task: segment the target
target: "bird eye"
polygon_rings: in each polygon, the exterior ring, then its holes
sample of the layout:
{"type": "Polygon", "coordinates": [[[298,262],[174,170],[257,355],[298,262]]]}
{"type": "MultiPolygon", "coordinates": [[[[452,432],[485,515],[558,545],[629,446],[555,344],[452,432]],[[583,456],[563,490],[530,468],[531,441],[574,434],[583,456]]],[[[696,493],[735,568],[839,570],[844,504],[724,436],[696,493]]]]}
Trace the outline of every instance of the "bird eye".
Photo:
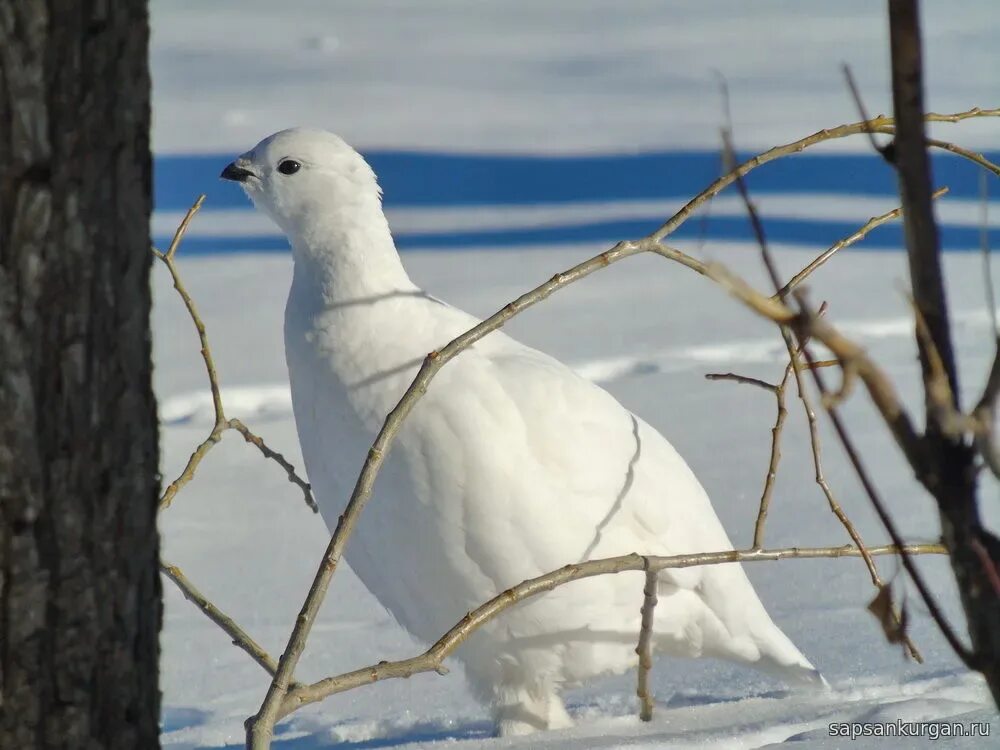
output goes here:
{"type": "Polygon", "coordinates": [[[278,171],[286,175],[290,175],[295,173],[300,170],[301,164],[297,161],[289,159],[281,162],[278,166],[278,171]]]}

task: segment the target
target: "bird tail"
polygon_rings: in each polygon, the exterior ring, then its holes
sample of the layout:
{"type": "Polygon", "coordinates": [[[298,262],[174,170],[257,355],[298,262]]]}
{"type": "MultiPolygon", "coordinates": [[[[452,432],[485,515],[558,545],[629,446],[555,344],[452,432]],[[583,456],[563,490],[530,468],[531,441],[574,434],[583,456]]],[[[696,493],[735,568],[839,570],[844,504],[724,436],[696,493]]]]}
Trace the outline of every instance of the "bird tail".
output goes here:
{"type": "Polygon", "coordinates": [[[762,649],[760,658],[753,666],[766,673],[773,675],[791,687],[799,687],[813,689],[829,689],[829,684],[820,672],[806,659],[783,633],[775,627],[778,635],[788,643],[797,658],[793,660],[788,660],[784,649],[777,655],[771,651],[762,649]]]}
{"type": "Polygon", "coordinates": [[[740,565],[718,567],[706,572],[702,595],[731,638],[727,655],[780,679],[790,686],[820,688],[829,688],[828,684],[820,673],[776,624],[771,619],[740,565]]]}

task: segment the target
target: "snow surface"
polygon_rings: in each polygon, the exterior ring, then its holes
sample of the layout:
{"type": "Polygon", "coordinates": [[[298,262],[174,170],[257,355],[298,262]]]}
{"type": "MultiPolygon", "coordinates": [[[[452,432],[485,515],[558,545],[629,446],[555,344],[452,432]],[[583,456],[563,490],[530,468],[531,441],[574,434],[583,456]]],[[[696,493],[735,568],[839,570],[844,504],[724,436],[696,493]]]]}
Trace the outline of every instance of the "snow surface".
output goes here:
{"type": "MultiPolygon", "coordinates": [[[[706,2],[668,5],[653,2],[359,3],[153,0],[154,143],[157,154],[241,152],[272,130],[307,122],[333,127],[360,147],[544,154],[715,147],[720,108],[713,68],[728,77],[738,138],[745,148],[771,145],[854,117],[837,65],[852,62],[871,111],[887,109],[885,30],[881,3],[706,2]]],[[[860,560],[754,563],[745,567],[772,616],[834,685],[830,695],[795,694],[756,672],[718,662],[656,659],[653,680],[658,709],[651,724],[637,721],[633,676],[602,680],[567,695],[577,728],[518,740],[492,739],[485,711],[468,697],[461,675],[424,675],[362,688],[301,711],[279,726],[278,749],[420,747],[444,743],[463,748],[764,747],[789,741],[802,748],[925,747],[930,740],[830,738],[827,727],[833,721],[989,721],[995,738],[1000,726],[982,681],[961,668],[913,595],[908,598],[912,634],[927,662],[911,664],[886,643],[865,607],[874,592],[860,560]]],[[[702,378],[707,371],[732,371],[773,379],[782,370],[782,343],[770,327],[749,317],[708,282],[665,260],[635,257],[574,285],[510,323],[511,334],[576,366],[666,435],[698,473],[736,545],[748,544],[767,457],[774,402],[765,392],[702,378]]],[[[279,654],[326,542],[326,530],[279,468],[263,461],[236,435],[227,435],[162,519],[164,554],[274,654],[279,654]]],[[[209,329],[229,414],[240,417],[301,466],[288,394],[280,327],[291,262],[286,254],[183,255],[181,269],[209,329]]],[[[265,674],[165,581],[166,617],[163,635],[163,745],[177,750],[242,745],[242,721],[256,709],[266,688],[265,674]]],[[[830,301],[831,317],[870,348],[918,412],[919,394],[907,306],[899,291],[907,272],[900,252],[845,252],[814,276],[812,296],[830,301]]],[[[607,245],[479,247],[474,252],[411,251],[404,259],[415,280],[434,294],[479,315],[490,314],[518,294],[607,245]]],[[[194,330],[161,267],[155,273],[154,343],[165,478],[173,478],[212,421],[194,330]]],[[[996,105],[1000,50],[992,37],[995,2],[926,3],[931,107],[944,111],[996,105]]],[[[300,679],[311,679],[422,650],[383,611],[346,567],[338,573],[300,669],[300,679]]],[[[847,540],[813,483],[805,423],[793,399],[768,534],[769,545],[840,544],[847,540]]],[[[402,206],[389,219],[407,234],[526,225],[558,226],[581,218],[666,217],[667,203],[616,201],[534,207],[402,206]]],[[[863,396],[855,395],[845,410],[868,465],[909,539],[932,540],[939,529],[932,504],[914,482],[863,396]]],[[[978,255],[949,254],[946,267],[967,400],[981,387],[992,352],[978,255]]],[[[891,199],[781,194],[760,198],[763,209],[853,224],[893,207],[891,199]]],[[[827,479],[869,543],[885,538],[829,430],[823,427],[827,479]]],[[[716,241],[678,243],[704,257],[723,260],[764,286],[758,255],[748,244],[716,241]]],[[[272,231],[247,211],[206,213],[206,231],[229,237],[272,231]]],[[[956,623],[962,616],[944,559],[920,561],[956,623]]],[[[978,148],[996,148],[998,125],[993,121],[955,126],[949,136],[978,148]]],[[[782,272],[789,276],[823,247],[814,243],[776,250],[782,272]]],[[[975,228],[977,213],[970,201],[944,201],[950,223],[975,228]]],[[[994,528],[1000,520],[1000,492],[985,481],[983,507],[994,528]]],[[[156,234],[164,234],[177,219],[177,207],[158,212],[156,234]]],[[[713,215],[739,215],[732,198],[712,207],[713,215]]],[[[984,747],[983,739],[948,740],[945,747],[984,747]]],[[[890,578],[899,567],[886,558],[879,567],[890,578]]]]}

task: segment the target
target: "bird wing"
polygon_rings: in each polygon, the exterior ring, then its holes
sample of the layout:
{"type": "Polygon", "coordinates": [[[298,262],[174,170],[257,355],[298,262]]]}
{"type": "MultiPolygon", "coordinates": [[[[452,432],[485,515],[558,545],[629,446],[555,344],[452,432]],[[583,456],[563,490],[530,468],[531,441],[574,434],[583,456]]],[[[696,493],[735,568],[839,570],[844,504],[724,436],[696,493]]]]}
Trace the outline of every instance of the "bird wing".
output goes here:
{"type": "Polygon", "coordinates": [[[471,546],[470,554],[499,586],[511,585],[513,573],[529,577],[570,562],[630,552],[669,554],[729,548],[729,541],[704,491],[682,458],[659,433],[619,404],[610,394],[551,357],[503,337],[488,347],[479,346],[459,357],[432,388],[420,420],[434,434],[426,436],[447,456],[446,464],[435,467],[425,481],[442,483],[432,493],[459,486],[464,502],[460,521],[471,546]]]}
{"type": "MultiPolygon", "coordinates": [[[[436,490],[460,498],[461,512],[449,514],[456,536],[464,539],[463,559],[500,590],[568,563],[630,553],[668,555],[732,549],[732,545],[705,492],[690,468],[661,434],[619,404],[610,394],[552,358],[505,337],[460,356],[449,374],[433,387],[421,423],[432,426],[441,464],[427,473],[448,482],[436,490]]],[[[740,659],[778,670],[787,678],[809,682],[822,681],[815,670],[771,620],[739,564],[662,570],[659,576],[661,595],[670,597],[670,617],[659,624],[690,654],[704,653],[740,659]]],[[[591,624],[603,620],[612,624],[635,609],[635,587],[607,579],[590,579],[593,598],[585,613],[573,613],[591,624]]],[[[566,599],[567,606],[580,606],[577,600],[566,599]]]]}
{"type": "MultiPolygon", "coordinates": [[[[573,501],[571,509],[582,530],[596,535],[620,526],[633,532],[632,549],[620,550],[672,554],[713,548],[730,543],[702,487],[681,456],[660,433],[626,409],[606,391],[553,358],[526,347],[519,347],[494,359],[499,379],[525,422],[531,452],[550,481],[552,491],[573,501]]],[[[620,554],[606,545],[601,554],[620,554]]]]}

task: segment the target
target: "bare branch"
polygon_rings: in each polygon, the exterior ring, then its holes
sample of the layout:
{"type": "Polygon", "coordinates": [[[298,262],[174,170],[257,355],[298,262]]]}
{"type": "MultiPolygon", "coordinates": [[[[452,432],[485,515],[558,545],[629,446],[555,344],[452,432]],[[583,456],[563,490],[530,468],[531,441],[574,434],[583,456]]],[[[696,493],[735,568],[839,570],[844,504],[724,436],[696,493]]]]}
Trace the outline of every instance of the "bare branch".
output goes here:
{"type": "MultiPolygon", "coordinates": [[[[822,459],[821,444],[817,416],[810,397],[802,380],[801,373],[797,370],[796,379],[798,392],[808,424],[815,482],[822,492],[831,511],[841,524],[859,551],[864,561],[873,585],[880,590],[884,584],[873,558],[866,546],[861,535],[836,498],[825,476],[822,459]]],[[[923,663],[923,657],[908,635],[904,632],[903,637],[907,653],[918,663],[923,663]]],[[[829,365],[831,361],[813,362],[810,357],[803,365],[810,369],[829,365]]],[[[901,614],[893,609],[893,615],[901,624],[901,614]]],[[[822,316],[825,306],[821,306],[816,316],[822,316]]]]}
{"type": "Polygon", "coordinates": [[[731,125],[728,121],[728,92],[726,92],[727,100],[727,126],[722,130],[723,150],[723,159],[727,170],[736,174],[736,185],[749,217],[754,235],[761,251],[761,256],[769,277],[776,289],[781,289],[778,272],[772,256],[769,250],[762,222],[750,196],[743,177],[735,168],[735,150],[732,142],[731,125]]]}
{"type": "MultiPolygon", "coordinates": [[[[193,299],[186,289],[176,263],[176,253],[192,220],[204,203],[205,195],[200,195],[180,222],[166,253],[152,247],[153,255],[164,263],[197,331],[201,347],[201,354],[209,381],[213,401],[214,423],[211,432],[193,451],[180,475],[168,485],[159,502],[160,509],[168,508],[179,490],[192,480],[200,463],[214,445],[220,441],[224,432],[230,429],[237,430],[267,458],[274,460],[286,470],[289,480],[302,488],[309,506],[318,511],[307,483],[298,476],[293,467],[281,454],[274,451],[238,419],[226,420],[218,378],[205,326],[193,299]]],[[[205,597],[177,566],[161,561],[161,570],[197,608],[231,637],[233,643],[247,653],[272,676],[277,672],[277,665],[271,656],[231,618],[205,597]]]]}
{"type": "MultiPolygon", "coordinates": [[[[770,504],[770,495],[777,466],[780,430],[785,418],[784,389],[790,370],[794,371],[798,393],[807,414],[814,414],[801,375],[801,361],[803,354],[811,366],[812,358],[806,349],[810,333],[800,331],[798,347],[793,340],[789,325],[779,325],[779,329],[790,359],[781,386],[776,392],[778,404],[778,418],[772,436],[771,464],[755,527],[754,544],[755,548],[762,544],[764,524],[770,504]]],[[[764,228],[742,177],[737,177],[737,185],[750,219],[763,261],[775,291],[773,298],[782,298],[783,287],[767,243],[764,228]]],[[[881,587],[881,581],[874,561],[868,552],[860,535],[833,495],[824,479],[819,485],[824,491],[832,511],[848,532],[863,557],[876,586],[881,587]]],[[[841,387],[831,398],[822,393],[827,410],[848,396],[855,373],[853,364],[842,364],[843,379],[841,387]]],[[[818,478],[823,476],[820,469],[818,436],[814,418],[810,424],[814,461],[818,478]]],[[[923,661],[920,653],[901,627],[902,638],[909,653],[918,661],[923,661]]],[[[804,296],[796,294],[795,299],[802,311],[807,309],[804,296]]],[[[724,130],[725,153],[733,154],[732,146],[724,130]]],[[[845,66],[845,72],[855,95],[857,91],[849,70],[845,66]]],[[[887,159],[891,160],[890,148],[880,151],[887,159]]],[[[806,278],[811,271],[805,270],[798,275],[800,280],[806,278]]],[[[898,623],[902,626],[901,616],[896,615],[898,623]]],[[[825,310],[825,303],[820,310],[825,310]]]]}
{"type": "Polygon", "coordinates": [[[986,302],[993,332],[996,339],[1000,342],[1000,326],[996,305],[996,297],[993,278],[989,237],[989,185],[987,176],[984,172],[980,172],[980,208],[981,212],[980,223],[980,251],[982,259],[986,302]]]}
{"type": "Polygon", "coordinates": [[[172,261],[191,221],[200,209],[206,198],[205,194],[200,194],[194,203],[188,210],[179,225],[165,254],[162,254],[165,260],[172,261]]]}
{"type": "Polygon", "coordinates": [[[1000,177],[1000,166],[986,158],[983,154],[972,151],[953,143],[937,139],[928,138],[926,141],[929,146],[948,151],[971,161],[992,173],[996,176],[1000,177]]]}
{"type": "MultiPolygon", "coordinates": [[[[899,217],[902,212],[902,207],[898,207],[888,212],[871,218],[861,227],[853,233],[843,238],[826,250],[789,280],[777,293],[775,297],[783,299],[817,269],[823,265],[837,252],[858,242],[874,229],[899,217]]],[[[937,199],[948,193],[949,187],[943,187],[932,193],[932,198],[937,199]]]]}
{"type": "Polygon", "coordinates": [[[635,650],[638,656],[637,685],[636,694],[640,702],[639,718],[643,721],[651,721],[654,707],[654,703],[649,686],[649,677],[652,666],[652,638],[654,614],[657,603],[657,572],[647,569],[643,593],[644,597],[641,609],[641,626],[638,644],[635,650]]]}
{"type": "MultiPolygon", "coordinates": [[[[691,200],[650,236],[652,240],[662,240],[674,232],[704,203],[714,197],[740,177],[744,176],[755,168],[780,158],[799,153],[821,143],[866,133],[870,131],[895,135],[894,118],[883,115],[874,118],[819,131],[799,140],[775,147],[744,162],[731,172],[719,178],[691,200]]],[[[926,122],[959,122],[967,119],[981,117],[1000,117],[1000,108],[990,109],[973,108],[964,112],[951,114],[928,113],[925,117],[926,122]]],[[[957,154],[969,158],[969,152],[953,151],[957,154]]],[[[932,144],[939,148],[943,146],[932,144]]]]}
{"type": "Polygon", "coordinates": [[[212,447],[221,440],[222,429],[214,427],[208,437],[199,444],[189,457],[184,469],[168,486],[161,497],[159,503],[159,509],[164,510],[170,506],[174,497],[193,477],[202,460],[212,447]]]}
{"type": "Polygon", "coordinates": [[[198,333],[201,346],[201,352],[209,379],[212,394],[216,426],[225,420],[215,367],[208,341],[205,327],[195,304],[182,281],[175,260],[175,255],[191,221],[204,203],[205,195],[201,194],[189,209],[179,225],[166,253],[162,253],[153,248],[154,255],[166,265],[171,275],[174,286],[185,305],[198,333]]]}
{"type": "MultiPolygon", "coordinates": [[[[835,498],[823,475],[815,413],[804,392],[802,381],[798,379],[799,394],[803,401],[809,423],[817,482],[826,496],[831,510],[845,528],[859,549],[865,561],[874,585],[881,591],[883,583],[871,554],[866,550],[859,533],[835,498]]],[[[834,399],[830,398],[818,368],[810,367],[815,382],[842,444],[876,511],[893,540],[899,542],[901,538],[874,487],[847,432],[836,411],[834,399]]],[[[968,653],[951,628],[916,568],[903,549],[901,555],[904,566],[912,578],[934,619],[957,654],[964,659],[968,659],[968,653]]],[[[918,662],[923,663],[922,656],[906,632],[903,613],[891,608],[891,614],[898,626],[899,632],[907,652],[918,662]]],[[[810,315],[803,295],[799,292],[795,292],[805,316],[814,320],[819,320],[823,307],[817,315],[810,315]]],[[[857,372],[856,364],[842,364],[846,384],[849,372],[857,372]]],[[[807,349],[802,352],[807,360],[812,363],[811,355],[807,349]]]]}
{"type": "Polygon", "coordinates": [[[182,219],[166,252],[152,248],[153,254],[166,265],[174,285],[185,306],[198,334],[201,354],[207,374],[213,401],[214,423],[210,433],[193,451],[180,475],[167,486],[159,501],[160,510],[168,508],[176,495],[194,476],[201,462],[214,445],[221,441],[224,432],[232,428],[241,433],[247,442],[255,445],[265,458],[273,460],[286,470],[289,481],[299,486],[303,491],[306,503],[314,512],[318,512],[309,484],[299,477],[294,468],[281,454],[272,450],[239,419],[226,419],[218,377],[205,325],[192,298],[185,287],[175,259],[176,253],[191,221],[204,203],[205,195],[200,195],[182,219]]]}
{"type": "Polygon", "coordinates": [[[985,173],[981,173],[980,189],[981,195],[980,247],[982,256],[986,301],[994,335],[994,357],[984,390],[972,414],[977,426],[974,433],[975,446],[983,461],[996,478],[1000,479],[1000,446],[997,442],[995,432],[997,398],[1000,393],[1000,326],[998,322],[989,243],[988,186],[985,173]]]}
{"type": "Polygon", "coordinates": [[[1000,115],[1000,108],[990,109],[985,110],[978,107],[974,107],[964,112],[952,114],[945,114],[929,112],[923,114],[923,120],[926,122],[957,123],[967,119],[985,116],[995,117],[1000,115]]]}
{"type": "Polygon", "coordinates": [[[708,373],[704,376],[707,380],[718,381],[730,381],[743,384],[752,385],[774,393],[780,388],[780,384],[776,385],[756,378],[741,375],[729,372],[731,373],[708,373]]]}
{"type": "Polygon", "coordinates": [[[810,335],[823,343],[838,359],[846,369],[856,374],[860,378],[879,412],[922,482],[926,480],[921,471],[924,447],[889,378],[874,362],[861,347],[845,337],[834,327],[814,315],[804,311],[802,325],[810,335]]]}
{"type": "Polygon", "coordinates": [[[314,513],[318,513],[319,509],[311,491],[311,486],[298,475],[293,465],[285,459],[283,455],[270,448],[261,437],[252,432],[242,421],[236,418],[227,420],[227,426],[241,434],[247,442],[256,446],[263,456],[278,463],[286,472],[289,482],[295,484],[302,490],[306,504],[314,513]]]}
{"type": "Polygon", "coordinates": [[[769,463],[754,528],[753,549],[759,549],[763,546],[764,536],[764,530],[781,456],[781,437],[787,414],[785,403],[785,391],[791,369],[790,364],[785,370],[783,378],[775,392],[776,400],[776,416],[774,424],[771,430],[771,445],[769,463]]]}
{"type": "MultiPolygon", "coordinates": [[[[749,308],[767,317],[765,310],[774,312],[773,321],[783,325],[793,323],[800,338],[811,336],[822,342],[839,358],[845,369],[852,367],[867,388],[868,392],[920,480],[926,484],[930,481],[923,472],[924,462],[921,457],[924,449],[922,439],[914,430],[890,381],[860,347],[844,337],[833,327],[809,311],[801,294],[796,292],[803,312],[796,316],[778,302],[778,310],[760,303],[765,298],[774,305],[774,300],[753,291],[751,287],[719,264],[712,264],[713,277],[749,308]]],[[[828,401],[828,413],[840,440],[871,502],[894,543],[901,546],[901,538],[862,462],[833,404],[828,401]]],[[[912,560],[905,553],[900,556],[904,565],[933,618],[955,652],[969,668],[975,668],[973,657],[952,629],[912,560]]],[[[820,368],[809,368],[822,396],[829,393],[823,381],[820,368]]],[[[808,357],[808,348],[802,352],[808,357]]]]}
{"type": "Polygon", "coordinates": [[[839,366],[840,362],[834,358],[830,360],[817,360],[815,361],[802,363],[802,367],[807,369],[814,368],[825,368],[839,366]]]}
{"type": "Polygon", "coordinates": [[[197,331],[201,347],[201,353],[209,379],[215,415],[215,422],[211,433],[191,454],[183,471],[166,489],[160,499],[159,504],[160,509],[168,508],[177,492],[192,479],[201,461],[208,452],[221,438],[225,418],[216,371],[207,336],[206,329],[194,301],[186,289],[175,262],[175,255],[191,221],[200,209],[206,197],[201,194],[187,212],[180,223],[168,248],[165,253],[153,248],[154,255],[165,264],[172,278],[174,287],[181,298],[197,331]]]}
{"type": "MultiPolygon", "coordinates": [[[[972,653],[959,638],[944,615],[907,551],[903,550],[900,556],[904,567],[907,571],[936,624],[954,651],[969,668],[975,668],[975,662],[972,653]]],[[[901,538],[880,496],[877,492],[835,408],[830,408],[828,412],[843,446],[884,526],[894,541],[901,538]]],[[[814,369],[813,374],[819,384],[820,372],[814,369]]]]}
{"type": "Polygon", "coordinates": [[[977,450],[990,470],[996,478],[1000,479],[1000,447],[995,436],[996,408],[997,400],[1000,393],[1000,335],[997,335],[995,345],[995,354],[983,393],[973,412],[973,417],[975,425],[975,443],[977,450]]]}
{"type": "MultiPolygon", "coordinates": [[[[551,590],[567,582],[600,575],[615,574],[627,571],[657,571],[702,565],[803,559],[857,557],[861,552],[850,544],[839,547],[803,548],[796,547],[765,550],[735,550],[663,557],[634,554],[568,565],[539,577],[525,581],[507,590],[467,614],[429,649],[419,656],[393,662],[382,661],[372,665],[290,690],[279,707],[278,718],[286,716],[304,706],[321,700],[331,695],[387,679],[406,678],[419,673],[437,671],[444,661],[472,632],[510,607],[526,599],[551,590]]],[[[942,544],[907,544],[904,549],[908,555],[947,554],[942,544]]],[[[900,548],[890,545],[870,548],[869,553],[875,556],[899,554],[900,548]]]]}
{"type": "MultiPolygon", "coordinates": [[[[847,84],[853,100],[858,111],[864,121],[870,120],[865,107],[857,85],[849,65],[844,64],[842,68],[847,84]]],[[[867,127],[866,132],[873,150],[881,154],[889,163],[893,163],[892,147],[891,143],[885,146],[880,145],[875,139],[873,130],[867,127]]]]}
{"type": "Polygon", "coordinates": [[[230,617],[223,612],[203,595],[185,575],[180,568],[162,560],[160,566],[163,574],[177,585],[183,595],[208,617],[214,623],[230,636],[233,644],[242,649],[259,665],[272,676],[277,671],[277,664],[269,654],[230,617]]]}
{"type": "MultiPolygon", "coordinates": [[[[924,115],[923,56],[918,0],[888,0],[893,103],[896,126],[896,168],[904,214],[904,231],[913,298],[919,312],[917,341],[923,379],[926,412],[924,483],[938,504],[943,540],[948,548],[952,570],[958,583],[972,645],[969,651],[938,621],[950,643],[969,667],[983,672],[996,703],[1000,706],[1000,598],[991,583],[1000,564],[1000,543],[980,522],[975,454],[962,431],[949,430],[948,416],[961,410],[958,372],[952,339],[942,266],[940,239],[930,196],[931,176],[929,146],[943,147],[966,157],[1000,175],[1000,170],[977,154],[927,139],[924,115]],[[949,409],[937,408],[944,389],[936,385],[943,368],[951,399],[949,409]]],[[[904,557],[902,561],[918,586],[912,564],[904,557]]]]}
{"type": "Polygon", "coordinates": [[[968,431],[973,431],[975,427],[973,419],[960,412],[955,406],[956,401],[951,391],[945,366],[927,325],[912,295],[905,294],[914,314],[916,335],[919,345],[926,349],[929,371],[925,384],[925,394],[928,407],[933,413],[933,420],[945,436],[959,439],[968,431]]]}
{"type": "Polygon", "coordinates": [[[785,405],[785,390],[791,370],[791,363],[786,367],[781,381],[776,385],[755,378],[729,373],[709,373],[704,376],[709,380],[724,380],[759,387],[772,393],[776,401],[776,417],[771,432],[772,436],[769,461],[754,527],[752,549],[762,549],[764,531],[778,468],[781,457],[780,440],[787,413],[785,405]]]}

